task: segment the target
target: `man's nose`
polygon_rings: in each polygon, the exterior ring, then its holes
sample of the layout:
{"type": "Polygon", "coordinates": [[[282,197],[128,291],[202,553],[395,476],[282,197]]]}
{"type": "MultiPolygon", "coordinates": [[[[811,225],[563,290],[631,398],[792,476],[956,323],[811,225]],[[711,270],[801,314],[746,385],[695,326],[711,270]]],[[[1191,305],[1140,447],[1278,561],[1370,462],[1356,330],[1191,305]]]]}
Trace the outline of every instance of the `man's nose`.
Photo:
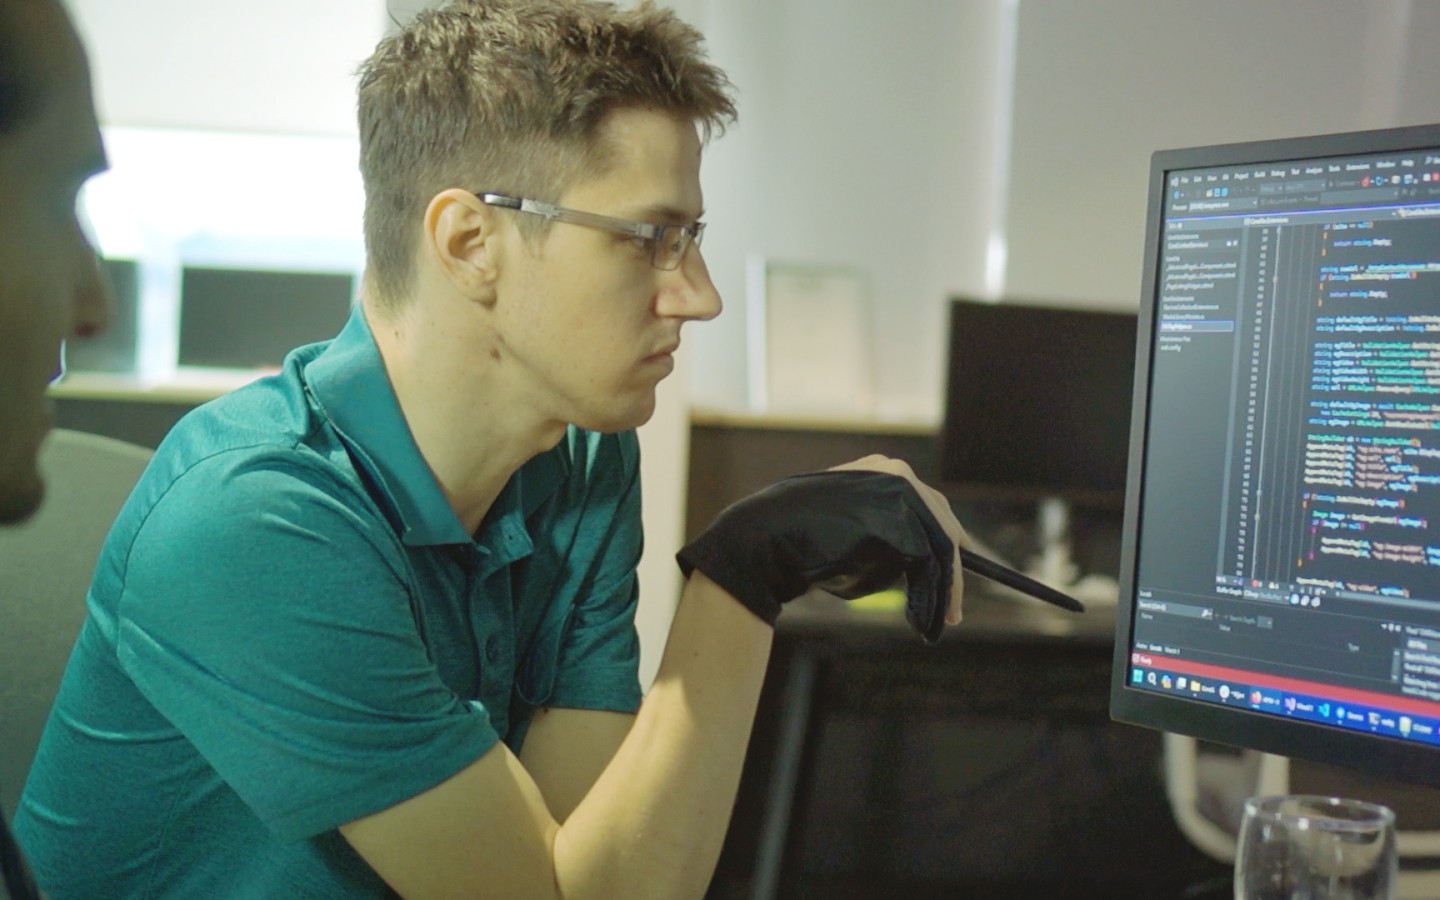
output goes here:
{"type": "Polygon", "coordinates": [[[112,286],[97,254],[87,243],[81,247],[76,264],[76,281],[72,303],[72,321],[69,336],[81,339],[91,337],[103,331],[109,326],[113,312],[114,302],[112,286]]]}
{"type": "Polygon", "coordinates": [[[663,273],[666,277],[660,293],[657,312],[662,315],[703,321],[715,318],[722,311],[723,303],[710,275],[698,245],[692,243],[686,249],[679,266],[673,271],[663,273]]]}

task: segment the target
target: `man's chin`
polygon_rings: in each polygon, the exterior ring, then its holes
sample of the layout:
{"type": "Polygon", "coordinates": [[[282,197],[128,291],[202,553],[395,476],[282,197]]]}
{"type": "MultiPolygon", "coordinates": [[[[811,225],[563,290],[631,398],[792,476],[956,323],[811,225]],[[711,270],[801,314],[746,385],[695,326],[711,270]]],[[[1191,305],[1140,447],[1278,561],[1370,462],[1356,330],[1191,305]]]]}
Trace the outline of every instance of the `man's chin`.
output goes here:
{"type": "Polygon", "coordinates": [[[651,420],[657,408],[656,398],[653,391],[646,397],[637,398],[631,403],[615,405],[603,410],[592,410],[586,415],[572,420],[572,424],[591,432],[602,433],[615,433],[637,429],[651,420]]]}
{"type": "Polygon", "coordinates": [[[605,427],[594,430],[612,433],[634,430],[646,424],[653,418],[656,406],[652,403],[647,406],[630,410],[623,416],[617,416],[611,424],[605,427]]]}

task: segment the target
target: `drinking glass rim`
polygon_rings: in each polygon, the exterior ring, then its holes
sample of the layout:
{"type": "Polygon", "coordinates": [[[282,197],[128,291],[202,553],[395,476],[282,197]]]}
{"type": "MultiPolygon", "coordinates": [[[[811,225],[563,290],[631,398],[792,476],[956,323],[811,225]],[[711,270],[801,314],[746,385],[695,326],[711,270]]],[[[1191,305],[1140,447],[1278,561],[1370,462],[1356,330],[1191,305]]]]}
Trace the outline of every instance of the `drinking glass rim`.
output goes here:
{"type": "Polygon", "coordinates": [[[1305,821],[1302,827],[1311,826],[1322,829],[1336,831],[1364,830],[1379,827],[1394,827],[1396,814],[1390,808],[1382,804],[1342,797],[1317,794],[1275,794],[1247,798],[1244,805],[1246,816],[1263,819],[1268,822],[1286,821],[1297,822],[1305,821]],[[1294,807],[1286,808],[1287,803],[1294,807]]]}

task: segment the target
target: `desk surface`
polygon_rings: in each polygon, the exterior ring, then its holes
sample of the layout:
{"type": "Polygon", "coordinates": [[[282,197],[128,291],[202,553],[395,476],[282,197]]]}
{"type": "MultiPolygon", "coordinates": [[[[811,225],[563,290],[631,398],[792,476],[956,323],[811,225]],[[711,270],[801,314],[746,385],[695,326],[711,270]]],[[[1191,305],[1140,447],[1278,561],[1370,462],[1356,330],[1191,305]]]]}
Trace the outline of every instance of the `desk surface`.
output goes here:
{"type": "MultiPolygon", "coordinates": [[[[1008,589],[992,589],[987,586],[971,587],[968,581],[961,624],[946,628],[937,646],[958,642],[987,641],[1018,642],[1059,642],[1109,647],[1113,642],[1115,610],[1114,604],[1091,604],[1083,615],[1060,610],[1008,589]]],[[[788,638],[843,643],[911,643],[924,646],[898,609],[860,609],[840,599],[816,592],[785,605],[776,628],[788,638]]]]}
{"type": "Polygon", "coordinates": [[[138,375],[82,372],[70,373],[49,388],[50,397],[65,399],[196,405],[213,399],[278,370],[199,369],[194,367],[163,378],[144,378],[138,375]]]}

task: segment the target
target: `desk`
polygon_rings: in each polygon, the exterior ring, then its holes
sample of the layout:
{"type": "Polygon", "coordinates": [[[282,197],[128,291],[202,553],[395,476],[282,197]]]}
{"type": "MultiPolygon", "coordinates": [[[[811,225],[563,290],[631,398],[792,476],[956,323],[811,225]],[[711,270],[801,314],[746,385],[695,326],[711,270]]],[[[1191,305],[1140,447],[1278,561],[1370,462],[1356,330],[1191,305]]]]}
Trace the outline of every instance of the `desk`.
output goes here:
{"type": "Polygon", "coordinates": [[[130,376],[83,373],[72,374],[50,388],[49,395],[54,404],[56,426],[104,435],[154,449],[178,419],[195,407],[257,377],[260,373],[213,373],[210,377],[148,381],[130,376]]]}
{"type": "Polygon", "coordinates": [[[966,620],[931,648],[919,641],[898,612],[860,611],[818,594],[788,605],[778,624],[775,649],[732,823],[710,898],[1030,897],[1176,898],[1195,885],[1228,884],[1229,869],[1195,851],[1173,825],[1159,778],[1159,734],[1109,722],[1108,697],[1113,618],[1109,609],[1069,615],[1032,600],[967,583],[966,620]]]}

